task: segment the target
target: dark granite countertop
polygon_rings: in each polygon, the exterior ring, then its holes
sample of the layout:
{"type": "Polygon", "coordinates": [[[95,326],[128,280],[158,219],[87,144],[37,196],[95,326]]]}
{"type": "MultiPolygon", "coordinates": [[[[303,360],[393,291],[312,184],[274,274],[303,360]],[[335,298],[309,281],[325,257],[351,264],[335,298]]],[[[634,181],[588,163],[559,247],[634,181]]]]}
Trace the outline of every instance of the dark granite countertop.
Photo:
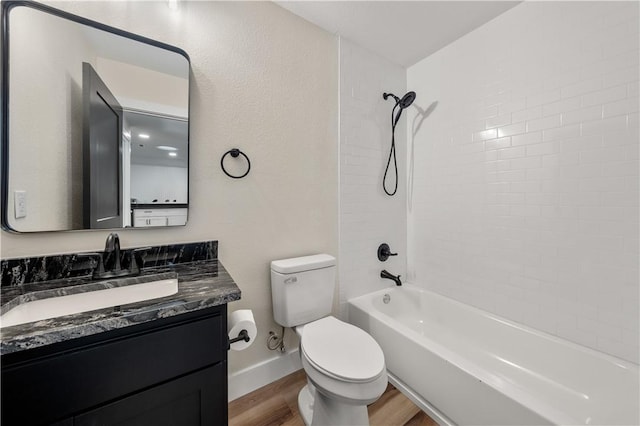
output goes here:
{"type": "MultiPolygon", "coordinates": [[[[139,302],[70,315],[7,327],[0,329],[0,355],[11,353],[95,334],[177,315],[231,302],[240,299],[241,292],[222,264],[215,260],[204,260],[172,265],[145,268],[139,276],[156,275],[160,278],[167,278],[178,274],[178,292],[170,296],[139,302]]],[[[70,286],[80,286],[90,289],[109,288],[115,285],[110,280],[92,281],[89,277],[43,282],[33,285],[3,287],[0,297],[1,312],[5,312],[20,302],[19,298],[25,301],[49,297],[54,293],[61,295],[68,294],[70,286]]],[[[134,281],[139,277],[132,277],[130,281],[134,281]]]]}

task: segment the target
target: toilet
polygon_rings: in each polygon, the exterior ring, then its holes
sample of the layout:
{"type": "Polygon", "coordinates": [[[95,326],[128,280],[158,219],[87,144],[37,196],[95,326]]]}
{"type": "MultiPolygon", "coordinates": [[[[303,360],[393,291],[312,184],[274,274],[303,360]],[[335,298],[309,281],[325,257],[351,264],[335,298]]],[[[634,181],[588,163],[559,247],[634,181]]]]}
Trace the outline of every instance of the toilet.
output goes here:
{"type": "Polygon", "coordinates": [[[375,340],[364,331],[330,315],[333,303],[336,263],[336,258],[325,254],[271,261],[271,285],[275,321],[282,326],[294,328],[300,339],[300,357],[309,382],[299,393],[298,402],[301,415],[306,425],[369,425],[367,407],[382,395],[387,385],[387,376],[383,352],[375,340]]]}

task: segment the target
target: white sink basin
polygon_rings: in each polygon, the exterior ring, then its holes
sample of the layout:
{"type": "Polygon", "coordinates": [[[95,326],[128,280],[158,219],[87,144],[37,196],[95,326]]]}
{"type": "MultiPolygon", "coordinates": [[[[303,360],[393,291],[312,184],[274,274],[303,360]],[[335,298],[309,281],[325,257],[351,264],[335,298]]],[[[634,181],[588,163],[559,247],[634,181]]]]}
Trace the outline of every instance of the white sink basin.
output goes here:
{"type": "Polygon", "coordinates": [[[27,301],[19,304],[0,316],[0,327],[6,327],[94,310],[122,305],[168,296],[178,293],[178,278],[169,278],[154,281],[130,284],[108,288],[96,289],[97,290],[62,295],[36,300],[27,301]]]}

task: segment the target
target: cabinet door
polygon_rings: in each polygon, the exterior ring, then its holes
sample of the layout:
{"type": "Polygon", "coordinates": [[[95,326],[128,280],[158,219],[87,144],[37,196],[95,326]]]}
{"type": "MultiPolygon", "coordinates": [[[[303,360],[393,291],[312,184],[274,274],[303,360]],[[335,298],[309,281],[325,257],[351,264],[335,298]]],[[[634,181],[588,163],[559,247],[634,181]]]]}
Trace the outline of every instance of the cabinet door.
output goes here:
{"type": "Polygon", "coordinates": [[[226,397],[227,379],[226,362],[222,362],[200,371],[138,393],[75,417],[74,426],[116,425],[123,426],[196,426],[213,425],[218,426],[227,424],[227,404],[226,397]]]}
{"type": "Polygon", "coordinates": [[[167,226],[167,217],[162,216],[160,217],[151,217],[147,218],[148,222],[148,226],[152,227],[157,226],[167,226]]]}
{"type": "Polygon", "coordinates": [[[168,225],[168,221],[167,217],[141,217],[134,220],[134,227],[147,227],[166,226],[168,225]]]}
{"type": "Polygon", "coordinates": [[[170,226],[186,225],[187,219],[186,213],[185,215],[172,216],[168,216],[168,221],[167,225],[170,226]]]}
{"type": "Polygon", "coordinates": [[[134,219],[133,226],[136,227],[145,227],[149,226],[147,222],[149,218],[143,217],[142,218],[138,218],[134,219]]]}

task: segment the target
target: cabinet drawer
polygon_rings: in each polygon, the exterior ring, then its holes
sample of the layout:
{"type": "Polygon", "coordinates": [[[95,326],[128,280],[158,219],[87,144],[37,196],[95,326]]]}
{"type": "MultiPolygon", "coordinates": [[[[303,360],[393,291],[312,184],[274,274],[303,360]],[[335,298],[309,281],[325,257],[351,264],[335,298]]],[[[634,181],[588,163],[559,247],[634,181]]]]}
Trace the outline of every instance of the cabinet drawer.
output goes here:
{"type": "Polygon", "coordinates": [[[107,425],[130,426],[150,425],[157,426],[219,426],[227,423],[227,396],[226,392],[227,374],[226,363],[222,362],[197,372],[124,398],[75,417],[73,424],[77,426],[98,426],[107,425]]]}
{"type": "Polygon", "coordinates": [[[132,333],[89,345],[13,366],[4,364],[2,374],[2,424],[44,424],[60,420],[76,413],[202,368],[226,360],[226,309],[216,309],[207,316],[176,324],[172,323],[159,328],[135,332],[136,326],[131,327],[132,333]]]}
{"type": "Polygon", "coordinates": [[[169,208],[167,209],[155,208],[153,209],[133,209],[135,219],[136,218],[145,217],[168,216],[186,216],[188,208],[169,208]]]}

